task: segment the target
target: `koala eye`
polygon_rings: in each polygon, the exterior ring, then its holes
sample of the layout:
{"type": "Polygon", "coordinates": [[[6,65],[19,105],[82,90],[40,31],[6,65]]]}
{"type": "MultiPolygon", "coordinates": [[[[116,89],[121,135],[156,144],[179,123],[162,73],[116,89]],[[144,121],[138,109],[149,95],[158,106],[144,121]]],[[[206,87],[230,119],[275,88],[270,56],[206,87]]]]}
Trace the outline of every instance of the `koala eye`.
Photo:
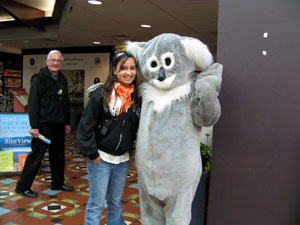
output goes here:
{"type": "Polygon", "coordinates": [[[172,68],[175,62],[174,56],[173,53],[169,52],[166,53],[161,56],[161,61],[163,65],[164,69],[168,69],[172,68]]]}
{"type": "Polygon", "coordinates": [[[147,69],[152,72],[155,72],[159,70],[161,66],[161,65],[157,58],[156,59],[156,55],[155,57],[154,55],[150,57],[146,62],[147,69]]]}
{"type": "Polygon", "coordinates": [[[151,63],[151,67],[154,68],[157,66],[157,62],[156,61],[152,61],[151,63]]]}
{"type": "Polygon", "coordinates": [[[165,61],[166,66],[169,66],[171,63],[171,59],[170,58],[166,58],[165,61]]]}

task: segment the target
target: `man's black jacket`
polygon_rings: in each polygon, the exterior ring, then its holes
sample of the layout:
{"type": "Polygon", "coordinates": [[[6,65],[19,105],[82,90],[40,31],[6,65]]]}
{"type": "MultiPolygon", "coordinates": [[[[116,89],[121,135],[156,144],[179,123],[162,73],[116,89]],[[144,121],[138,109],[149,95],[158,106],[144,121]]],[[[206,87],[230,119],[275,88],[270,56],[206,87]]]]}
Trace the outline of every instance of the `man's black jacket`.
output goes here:
{"type": "Polygon", "coordinates": [[[33,75],[30,89],[28,105],[28,111],[30,120],[30,124],[31,128],[39,128],[39,123],[59,124],[70,125],[70,111],[68,93],[68,84],[66,78],[59,72],[57,81],[53,78],[51,73],[47,67],[42,69],[39,73],[33,75]]]}

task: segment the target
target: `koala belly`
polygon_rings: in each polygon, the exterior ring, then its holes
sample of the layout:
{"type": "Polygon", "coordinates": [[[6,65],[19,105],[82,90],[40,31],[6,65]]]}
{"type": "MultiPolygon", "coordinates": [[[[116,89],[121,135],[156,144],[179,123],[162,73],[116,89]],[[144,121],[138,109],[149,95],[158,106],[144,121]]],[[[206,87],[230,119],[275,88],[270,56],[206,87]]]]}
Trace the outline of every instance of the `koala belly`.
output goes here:
{"type": "Polygon", "coordinates": [[[150,195],[162,201],[179,192],[184,190],[201,178],[202,166],[200,152],[200,134],[201,128],[194,125],[192,120],[189,100],[177,101],[169,107],[158,113],[154,111],[152,102],[143,103],[137,140],[136,149],[136,154],[135,158],[138,172],[139,182],[147,192],[150,195]]]}

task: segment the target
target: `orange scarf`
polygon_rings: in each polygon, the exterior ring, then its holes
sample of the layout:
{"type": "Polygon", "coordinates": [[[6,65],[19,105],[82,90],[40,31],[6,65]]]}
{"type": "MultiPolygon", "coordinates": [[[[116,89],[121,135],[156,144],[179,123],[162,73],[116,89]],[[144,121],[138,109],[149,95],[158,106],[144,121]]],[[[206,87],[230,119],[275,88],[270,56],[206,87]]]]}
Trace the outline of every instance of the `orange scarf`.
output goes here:
{"type": "Polygon", "coordinates": [[[128,87],[123,86],[122,84],[118,82],[114,82],[114,88],[116,91],[117,96],[113,95],[114,89],[110,97],[110,103],[112,104],[114,96],[115,97],[120,97],[122,101],[122,103],[119,114],[120,114],[126,111],[132,103],[131,95],[134,91],[134,85],[132,84],[128,87]]]}

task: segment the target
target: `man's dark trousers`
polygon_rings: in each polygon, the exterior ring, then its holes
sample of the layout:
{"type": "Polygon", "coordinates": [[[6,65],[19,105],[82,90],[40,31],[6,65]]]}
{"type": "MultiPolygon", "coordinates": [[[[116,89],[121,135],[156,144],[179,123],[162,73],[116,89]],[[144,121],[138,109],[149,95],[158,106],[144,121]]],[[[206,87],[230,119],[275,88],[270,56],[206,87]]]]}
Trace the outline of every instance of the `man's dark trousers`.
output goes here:
{"type": "Polygon", "coordinates": [[[65,151],[64,147],[65,139],[65,125],[48,124],[44,123],[45,124],[40,124],[39,132],[46,137],[51,140],[51,144],[49,145],[37,138],[33,138],[31,145],[32,151],[27,157],[20,179],[17,184],[17,188],[20,190],[26,190],[30,189],[33,182],[37,174],[42,162],[44,155],[48,147],[51,173],[52,182],[50,187],[61,187],[64,183],[65,156],[65,151]]]}

